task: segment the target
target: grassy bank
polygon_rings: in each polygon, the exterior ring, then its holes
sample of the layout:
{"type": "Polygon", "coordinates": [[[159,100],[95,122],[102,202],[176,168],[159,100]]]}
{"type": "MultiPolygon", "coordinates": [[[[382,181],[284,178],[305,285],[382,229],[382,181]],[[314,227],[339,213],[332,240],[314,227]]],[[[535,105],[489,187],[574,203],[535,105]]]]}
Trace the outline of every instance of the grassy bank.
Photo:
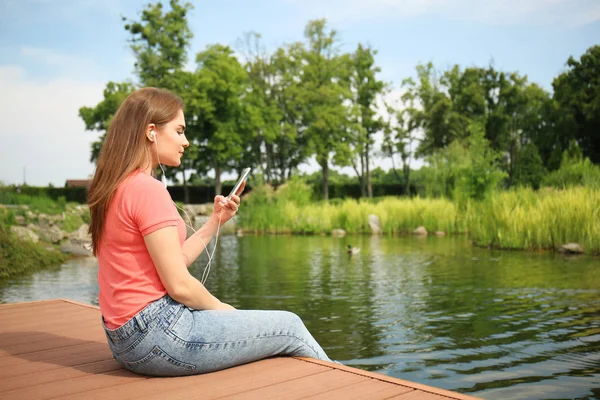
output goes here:
{"type": "Polygon", "coordinates": [[[477,244],[508,249],[525,249],[529,250],[556,249],[563,244],[572,242],[579,243],[590,254],[598,254],[600,249],[600,190],[580,187],[563,190],[545,189],[537,192],[527,189],[497,193],[487,201],[470,204],[465,223],[469,228],[470,236],[477,244]]]}
{"type": "Polygon", "coordinates": [[[385,233],[409,233],[419,226],[424,226],[430,231],[442,230],[449,233],[464,232],[464,226],[456,223],[456,208],[450,201],[439,199],[419,199],[409,200],[393,198],[384,198],[377,201],[357,200],[346,200],[341,202],[300,205],[287,201],[256,205],[249,207],[245,205],[240,212],[240,224],[243,229],[257,232],[276,233],[304,233],[311,234],[328,233],[335,229],[343,229],[349,233],[369,233],[368,214],[376,214],[380,219],[382,228],[385,233]]]}
{"type": "Polygon", "coordinates": [[[15,275],[48,267],[58,265],[66,260],[67,256],[57,251],[44,248],[42,245],[23,240],[19,240],[13,235],[9,234],[7,230],[0,224],[0,279],[5,279],[15,275]]]}
{"type": "Polygon", "coordinates": [[[373,200],[350,200],[314,203],[301,194],[302,186],[296,183],[296,187],[285,187],[280,195],[268,188],[257,189],[245,198],[240,213],[239,223],[243,230],[268,233],[303,233],[312,234],[329,233],[335,228],[343,229],[349,233],[369,233],[368,214],[376,214],[380,219],[383,231],[388,234],[408,234],[421,225],[430,232],[443,231],[449,234],[466,233],[479,245],[507,249],[522,249],[527,250],[556,249],[563,244],[573,242],[581,244],[589,254],[598,254],[600,247],[600,190],[580,187],[561,190],[548,189],[537,191],[525,189],[494,193],[489,199],[478,202],[468,202],[459,209],[455,203],[446,199],[398,198],[381,198],[373,200]]]}
{"type": "MultiPolygon", "coordinates": [[[[36,243],[26,240],[17,239],[16,235],[10,233],[10,226],[16,224],[16,217],[21,216],[29,223],[36,223],[32,215],[39,213],[50,215],[57,215],[65,212],[67,204],[64,200],[55,201],[47,197],[39,196],[31,196],[13,193],[3,193],[0,199],[2,204],[15,205],[27,205],[27,209],[17,207],[12,209],[0,208],[0,280],[28,272],[59,265],[66,260],[68,256],[51,248],[49,244],[36,243]]],[[[61,227],[68,229],[76,226],[79,221],[73,221],[73,217],[68,215],[61,227]]]]}

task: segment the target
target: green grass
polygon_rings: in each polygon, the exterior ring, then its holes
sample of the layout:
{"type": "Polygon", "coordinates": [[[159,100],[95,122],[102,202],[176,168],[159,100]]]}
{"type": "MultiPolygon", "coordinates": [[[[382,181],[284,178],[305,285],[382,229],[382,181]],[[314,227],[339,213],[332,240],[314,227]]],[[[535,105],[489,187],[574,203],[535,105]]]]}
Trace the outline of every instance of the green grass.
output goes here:
{"type": "Polygon", "coordinates": [[[336,228],[343,229],[350,233],[369,233],[368,216],[373,213],[379,217],[384,233],[409,233],[420,226],[424,226],[429,231],[443,230],[448,233],[464,232],[464,227],[457,223],[457,211],[452,202],[444,199],[410,199],[386,197],[377,201],[348,199],[331,203],[321,202],[300,206],[293,202],[273,199],[265,203],[257,203],[252,201],[240,209],[240,224],[245,230],[273,233],[327,233],[336,228]]]}
{"type": "Polygon", "coordinates": [[[49,267],[58,265],[66,260],[67,256],[55,250],[46,249],[40,245],[25,240],[21,240],[12,235],[2,226],[0,226],[0,279],[5,279],[12,276],[49,267]]]}
{"type": "Polygon", "coordinates": [[[487,201],[470,205],[467,214],[467,223],[472,237],[476,244],[508,249],[524,249],[531,250],[556,249],[562,244],[573,242],[581,244],[588,254],[598,254],[600,249],[600,190],[581,187],[576,187],[563,190],[546,189],[535,192],[529,189],[522,189],[497,193],[487,201]]]}
{"type": "Polygon", "coordinates": [[[63,213],[66,209],[66,202],[64,197],[61,197],[56,201],[48,197],[42,196],[33,196],[22,194],[5,191],[0,191],[0,204],[13,205],[27,205],[32,212],[53,215],[63,213]]]}
{"type": "Polygon", "coordinates": [[[429,232],[442,231],[448,234],[468,233],[477,245],[506,249],[521,249],[528,250],[557,249],[560,245],[572,242],[581,244],[588,254],[600,254],[600,190],[594,188],[574,187],[562,190],[545,188],[537,192],[530,189],[519,189],[494,193],[489,199],[481,201],[469,201],[460,210],[452,201],[444,199],[405,198],[387,197],[370,200],[337,200],[330,202],[315,202],[301,205],[278,196],[272,189],[259,190],[256,196],[252,193],[247,196],[240,211],[239,223],[243,230],[268,233],[303,233],[312,234],[329,233],[338,227],[349,233],[369,233],[368,214],[374,214],[379,217],[384,233],[391,234],[409,233],[423,225],[429,232]]]}

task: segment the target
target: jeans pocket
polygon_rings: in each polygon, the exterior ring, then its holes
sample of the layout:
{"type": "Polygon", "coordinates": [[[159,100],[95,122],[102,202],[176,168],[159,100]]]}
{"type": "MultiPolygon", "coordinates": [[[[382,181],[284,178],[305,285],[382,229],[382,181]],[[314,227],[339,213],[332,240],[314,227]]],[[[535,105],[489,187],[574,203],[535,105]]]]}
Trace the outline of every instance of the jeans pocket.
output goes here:
{"type": "Polygon", "coordinates": [[[146,356],[136,361],[120,361],[125,368],[135,373],[154,376],[172,376],[193,375],[196,370],[196,366],[176,359],[172,357],[163,350],[159,346],[155,346],[146,356]]]}

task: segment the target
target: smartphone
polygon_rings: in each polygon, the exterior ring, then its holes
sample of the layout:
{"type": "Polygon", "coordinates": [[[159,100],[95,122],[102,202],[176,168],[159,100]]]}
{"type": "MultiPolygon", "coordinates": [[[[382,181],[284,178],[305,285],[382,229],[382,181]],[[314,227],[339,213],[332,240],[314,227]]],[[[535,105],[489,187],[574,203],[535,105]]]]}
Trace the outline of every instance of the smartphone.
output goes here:
{"type": "Polygon", "coordinates": [[[246,181],[249,174],[251,170],[251,168],[245,168],[242,173],[240,177],[227,197],[227,198],[231,198],[231,196],[237,192],[242,183],[246,181]]]}

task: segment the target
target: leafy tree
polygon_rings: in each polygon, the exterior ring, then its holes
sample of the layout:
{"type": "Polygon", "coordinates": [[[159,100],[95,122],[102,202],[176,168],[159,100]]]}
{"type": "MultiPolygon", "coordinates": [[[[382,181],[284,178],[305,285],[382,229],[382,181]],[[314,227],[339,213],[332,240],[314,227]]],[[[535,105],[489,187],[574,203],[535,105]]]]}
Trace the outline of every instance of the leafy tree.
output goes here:
{"type": "Polygon", "coordinates": [[[458,178],[455,189],[454,198],[459,201],[459,206],[463,204],[462,200],[469,199],[481,200],[489,196],[500,184],[507,174],[499,169],[500,154],[490,146],[489,142],[484,136],[484,130],[482,126],[475,123],[469,127],[470,134],[467,140],[467,146],[468,156],[466,161],[458,171],[457,174],[458,178]]]}
{"type": "Polygon", "coordinates": [[[542,180],[546,173],[546,170],[536,145],[532,142],[528,142],[520,152],[519,157],[520,161],[514,172],[514,185],[531,187],[535,189],[539,188],[542,180]]]}
{"type": "Polygon", "coordinates": [[[135,90],[134,85],[130,82],[117,83],[113,82],[109,82],[103,92],[104,99],[94,107],[81,107],[79,110],[79,115],[83,120],[85,124],[86,130],[102,132],[99,140],[92,143],[90,161],[95,162],[98,157],[108,128],[112,119],[118,108],[128,95],[135,90]]]}
{"type": "Polygon", "coordinates": [[[403,180],[404,184],[405,193],[410,193],[411,162],[415,153],[414,143],[418,141],[416,135],[420,127],[421,119],[423,117],[422,110],[416,107],[417,97],[413,79],[409,78],[404,80],[402,85],[405,92],[401,97],[403,108],[397,109],[388,105],[388,111],[395,119],[395,123],[387,123],[384,132],[384,137],[382,145],[382,152],[391,158],[392,164],[392,170],[398,182],[403,180]],[[395,166],[395,155],[400,154],[402,165],[403,179],[400,178],[395,166]]]}
{"type": "Polygon", "coordinates": [[[255,128],[254,140],[251,145],[252,152],[247,154],[254,160],[260,160],[260,164],[267,183],[276,184],[290,178],[299,165],[307,160],[310,154],[305,126],[302,120],[302,102],[303,86],[301,82],[305,52],[305,46],[299,42],[279,48],[269,56],[260,43],[260,34],[248,33],[243,40],[237,42],[246,61],[245,68],[248,74],[250,84],[248,92],[245,96],[245,101],[252,105],[255,128]]]}
{"type": "Polygon", "coordinates": [[[188,108],[194,129],[198,131],[197,144],[199,152],[198,161],[206,169],[213,167],[215,174],[215,187],[216,193],[221,193],[221,175],[223,171],[241,170],[240,162],[250,140],[248,132],[252,131],[244,118],[248,116],[248,111],[241,98],[248,88],[248,77],[244,69],[229,47],[220,45],[212,45],[202,52],[198,53],[196,59],[198,66],[196,87],[204,93],[200,100],[194,103],[188,108]]]}
{"type": "Polygon", "coordinates": [[[274,169],[278,172],[278,180],[289,179],[298,168],[300,164],[304,163],[311,156],[311,151],[307,129],[303,122],[303,112],[305,108],[303,104],[303,93],[304,89],[302,84],[303,60],[305,49],[303,43],[298,42],[290,45],[285,48],[279,48],[272,57],[272,65],[276,79],[272,88],[272,92],[281,115],[278,134],[272,146],[267,148],[270,155],[274,169]]]}
{"type": "Polygon", "coordinates": [[[193,36],[187,21],[187,14],[194,6],[188,2],[183,4],[178,0],[170,0],[170,10],[164,12],[162,1],[154,4],[148,4],[141,14],[140,21],[128,21],[124,17],[125,29],[131,33],[132,37],[130,41],[136,60],[134,65],[142,86],[151,86],[164,88],[172,90],[177,89],[181,86],[176,82],[178,72],[182,71],[187,61],[187,51],[190,41],[193,36]]]}
{"type": "Polygon", "coordinates": [[[348,117],[348,112],[344,102],[352,97],[349,87],[347,67],[349,63],[349,58],[340,54],[337,44],[337,31],[327,29],[325,20],[315,20],[308,23],[305,30],[307,46],[304,52],[302,74],[301,78],[300,105],[302,109],[302,119],[311,148],[323,173],[323,199],[329,200],[328,183],[330,160],[334,156],[337,165],[348,164],[351,153],[349,145],[349,132],[354,131],[350,127],[352,122],[348,117]]]}
{"type": "MultiPolygon", "coordinates": [[[[187,100],[183,95],[193,79],[188,72],[183,70],[188,59],[187,52],[193,35],[189,27],[187,15],[194,6],[188,2],[182,4],[180,0],[169,0],[169,9],[165,10],[162,2],[150,3],[143,9],[138,21],[123,19],[125,23],[125,28],[131,35],[130,46],[135,56],[134,68],[140,82],[140,86],[148,86],[164,88],[172,91],[180,95],[187,100]]],[[[175,169],[165,168],[166,177],[177,182],[177,176],[181,171],[184,187],[184,198],[186,202],[189,198],[187,183],[186,170],[195,169],[197,157],[196,147],[193,143],[182,158],[182,167],[175,169]]],[[[191,139],[198,134],[191,129],[186,129],[186,135],[191,139]]],[[[161,169],[158,173],[163,174],[161,169]]]]}
{"type": "Polygon", "coordinates": [[[428,196],[441,196],[455,199],[462,207],[467,199],[481,200],[489,195],[507,175],[499,169],[500,154],[491,148],[489,142],[484,136],[484,130],[481,125],[474,123],[468,127],[469,133],[466,139],[453,141],[447,148],[439,150],[427,158],[429,166],[423,168],[425,190],[428,196]]]}
{"type": "Polygon", "coordinates": [[[544,177],[542,184],[544,186],[556,187],[562,189],[574,186],[585,186],[589,187],[600,188],[600,167],[592,163],[589,158],[584,157],[581,150],[575,141],[572,141],[567,149],[563,152],[561,164],[559,169],[544,177]]]}
{"type": "Polygon", "coordinates": [[[600,45],[591,47],[577,60],[570,56],[567,62],[567,70],[553,80],[554,98],[558,104],[558,128],[562,135],[576,140],[584,155],[594,163],[600,163],[600,102],[600,45]]]}
{"type": "Polygon", "coordinates": [[[350,58],[351,63],[350,80],[354,106],[356,107],[356,120],[354,125],[356,132],[354,143],[354,149],[358,163],[352,156],[351,163],[359,179],[362,197],[373,198],[370,166],[374,151],[374,135],[385,128],[385,124],[381,117],[377,115],[376,102],[383,93],[385,86],[384,82],[377,79],[377,74],[381,71],[380,67],[376,66],[374,57],[377,51],[359,44],[357,48],[350,58]]]}
{"type": "MultiPolygon", "coordinates": [[[[189,85],[190,80],[189,73],[182,70],[187,60],[187,48],[192,35],[187,22],[187,13],[193,6],[189,3],[181,4],[179,0],[170,0],[170,10],[165,11],[161,2],[150,4],[143,10],[139,21],[129,21],[124,17],[125,28],[131,35],[130,44],[136,58],[135,69],[141,86],[151,86],[165,88],[181,94],[189,85]]],[[[96,130],[103,133],[99,141],[92,143],[91,162],[96,160],[112,117],[122,102],[130,93],[136,89],[136,85],[130,82],[119,83],[109,82],[104,92],[104,99],[94,107],[81,107],[80,114],[86,125],[86,130],[96,130]]],[[[182,160],[185,198],[188,198],[185,170],[195,166],[195,156],[192,146],[182,160]]],[[[167,177],[177,181],[175,176],[177,172],[166,169],[167,177]]]]}

